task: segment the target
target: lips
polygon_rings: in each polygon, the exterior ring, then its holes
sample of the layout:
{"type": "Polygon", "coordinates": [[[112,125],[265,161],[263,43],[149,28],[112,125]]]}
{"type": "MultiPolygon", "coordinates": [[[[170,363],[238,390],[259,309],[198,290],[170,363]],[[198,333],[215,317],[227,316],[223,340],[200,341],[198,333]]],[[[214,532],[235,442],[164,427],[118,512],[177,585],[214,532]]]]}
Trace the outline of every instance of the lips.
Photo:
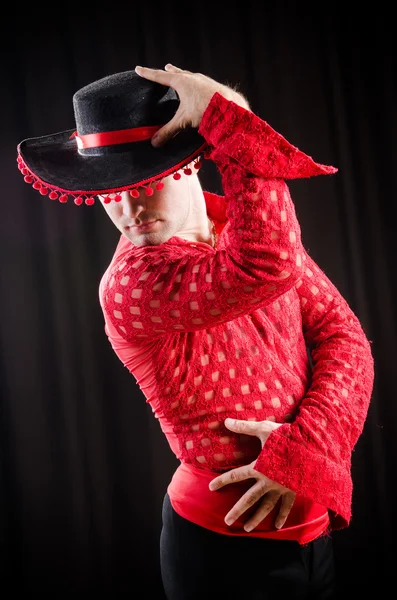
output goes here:
{"type": "Polygon", "coordinates": [[[131,228],[139,230],[142,229],[146,229],[158,221],[156,220],[151,221],[145,222],[139,225],[133,225],[129,227],[131,228]]]}

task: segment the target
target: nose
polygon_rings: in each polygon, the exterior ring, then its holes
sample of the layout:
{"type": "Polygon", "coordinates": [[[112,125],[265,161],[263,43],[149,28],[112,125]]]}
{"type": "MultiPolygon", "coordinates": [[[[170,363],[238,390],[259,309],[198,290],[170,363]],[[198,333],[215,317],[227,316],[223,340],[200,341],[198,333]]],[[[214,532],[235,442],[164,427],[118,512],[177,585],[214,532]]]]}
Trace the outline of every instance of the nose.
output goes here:
{"type": "Polygon", "coordinates": [[[146,203],[144,199],[140,197],[136,198],[131,197],[128,191],[122,193],[122,206],[124,215],[130,218],[137,218],[141,212],[143,212],[146,208],[146,203]]]}

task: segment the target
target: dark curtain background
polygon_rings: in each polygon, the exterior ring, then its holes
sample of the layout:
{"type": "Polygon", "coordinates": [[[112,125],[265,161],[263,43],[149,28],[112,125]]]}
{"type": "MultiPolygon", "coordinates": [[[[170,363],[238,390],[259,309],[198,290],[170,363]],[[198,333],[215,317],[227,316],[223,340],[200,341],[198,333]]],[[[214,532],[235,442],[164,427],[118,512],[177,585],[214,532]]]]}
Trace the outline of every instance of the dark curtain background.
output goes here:
{"type": "MultiPolygon", "coordinates": [[[[360,319],[372,344],[376,365],[375,389],[365,428],[353,455],[353,518],[349,528],[333,534],[341,591],[357,598],[360,591],[384,588],[392,579],[396,558],[395,493],[397,444],[396,371],[397,346],[395,245],[396,241],[396,65],[391,14],[378,3],[349,12],[347,5],[245,2],[240,5],[127,3],[108,9],[79,6],[57,9],[14,7],[2,23],[1,58],[0,369],[0,487],[1,577],[2,593],[10,583],[14,592],[65,594],[85,592],[138,595],[136,585],[144,586],[143,597],[163,598],[159,572],[158,550],[162,498],[176,462],[132,376],[115,357],[105,336],[97,286],[117,244],[118,234],[100,205],[79,207],[52,202],[25,184],[16,166],[16,144],[23,139],[74,127],[72,95],[79,87],[110,73],[134,68],[136,64],[160,67],[169,62],[234,85],[247,95],[254,111],[293,143],[320,162],[339,167],[337,175],[291,182],[290,187],[301,224],[305,247],[338,287],[360,319]]],[[[207,160],[201,177],[205,189],[221,192],[217,171],[207,160]]],[[[219,577],[236,576],[237,563],[219,577]]]]}

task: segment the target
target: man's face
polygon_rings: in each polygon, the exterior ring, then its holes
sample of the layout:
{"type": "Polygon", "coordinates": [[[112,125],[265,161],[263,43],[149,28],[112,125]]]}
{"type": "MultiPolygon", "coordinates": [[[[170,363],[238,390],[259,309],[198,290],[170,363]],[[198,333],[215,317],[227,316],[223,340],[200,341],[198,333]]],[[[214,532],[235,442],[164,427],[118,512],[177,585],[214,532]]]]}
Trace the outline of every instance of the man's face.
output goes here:
{"type": "MultiPolygon", "coordinates": [[[[140,198],[133,198],[129,192],[122,192],[122,201],[116,202],[112,199],[108,205],[104,203],[105,196],[100,196],[101,203],[110,218],[118,229],[136,246],[158,245],[165,242],[182,230],[188,220],[190,211],[190,196],[188,176],[183,177],[179,180],[174,180],[171,175],[163,180],[164,186],[162,190],[156,190],[153,185],[153,196],[146,196],[144,189],[140,188],[140,198]]],[[[114,193],[110,196],[114,199],[114,193]]]]}

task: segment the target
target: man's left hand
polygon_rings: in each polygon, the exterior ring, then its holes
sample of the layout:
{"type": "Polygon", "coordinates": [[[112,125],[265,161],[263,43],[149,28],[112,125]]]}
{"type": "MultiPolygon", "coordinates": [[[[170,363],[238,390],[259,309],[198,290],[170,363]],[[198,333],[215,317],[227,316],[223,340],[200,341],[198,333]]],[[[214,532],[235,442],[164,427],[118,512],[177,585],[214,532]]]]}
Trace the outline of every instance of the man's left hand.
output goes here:
{"type": "MultiPolygon", "coordinates": [[[[246,492],[227,514],[225,518],[226,525],[230,525],[244,513],[250,507],[263,497],[254,515],[245,523],[244,528],[247,532],[253,529],[270,513],[281,497],[281,505],[275,523],[275,528],[281,528],[285,522],[295,501],[296,493],[271,480],[253,468],[255,462],[231,470],[213,479],[210,484],[210,490],[215,491],[226,485],[248,479],[256,479],[256,483],[246,492]]],[[[258,436],[263,446],[272,431],[281,425],[268,420],[260,422],[226,419],[225,424],[228,429],[237,433],[258,436]]]]}

